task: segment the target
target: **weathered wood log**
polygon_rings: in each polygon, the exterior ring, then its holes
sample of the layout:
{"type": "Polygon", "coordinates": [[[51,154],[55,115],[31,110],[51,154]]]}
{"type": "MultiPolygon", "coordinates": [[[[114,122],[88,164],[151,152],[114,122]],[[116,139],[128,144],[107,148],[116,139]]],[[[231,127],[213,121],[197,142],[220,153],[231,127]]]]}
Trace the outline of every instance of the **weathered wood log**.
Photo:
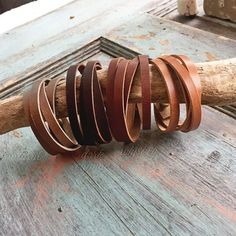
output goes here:
{"type": "MultiPolygon", "coordinates": [[[[227,105],[236,103],[236,58],[233,59],[196,64],[201,81],[202,87],[202,104],[209,105],[227,105]]],[[[18,128],[25,127],[29,125],[24,113],[23,104],[23,97],[21,96],[16,96],[0,101],[0,135],[18,128]]],[[[156,102],[167,103],[168,101],[164,84],[160,77],[159,73],[150,66],[152,82],[151,87],[152,91],[152,102],[156,102]]],[[[65,83],[64,81],[58,86],[56,96],[56,105],[58,117],[66,117],[67,113],[66,110],[65,87],[65,83]]],[[[131,92],[130,102],[141,102],[141,90],[139,78],[136,77],[133,84],[131,92]]],[[[107,97],[105,93],[107,74],[107,70],[98,71],[104,98],[107,97]]],[[[79,88],[78,90],[78,96],[79,94],[79,88]]],[[[79,82],[77,86],[79,87],[79,82]]]]}
{"type": "Polygon", "coordinates": [[[196,15],[198,11],[197,6],[197,0],[178,0],[178,11],[180,15],[187,16],[192,16],[196,15]]]}

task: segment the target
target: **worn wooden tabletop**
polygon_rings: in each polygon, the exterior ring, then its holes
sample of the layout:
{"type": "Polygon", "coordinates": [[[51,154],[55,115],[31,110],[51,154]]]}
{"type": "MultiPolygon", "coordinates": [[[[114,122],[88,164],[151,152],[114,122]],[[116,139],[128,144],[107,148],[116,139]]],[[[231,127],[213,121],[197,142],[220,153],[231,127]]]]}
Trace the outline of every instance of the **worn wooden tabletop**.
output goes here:
{"type": "MultiPolygon", "coordinates": [[[[210,107],[203,107],[203,119],[200,128],[194,132],[184,133],[161,134],[152,123],[152,130],[143,132],[138,142],[134,144],[113,143],[96,147],[87,147],[70,156],[50,156],[39,145],[30,128],[15,130],[0,137],[0,235],[209,235],[236,235],[236,120],[210,107]]],[[[76,1],[52,13],[1,36],[0,41],[6,55],[0,54],[0,87],[2,99],[20,91],[39,78],[45,77],[54,78],[62,75],[71,63],[87,60],[93,58],[99,59],[106,65],[112,56],[122,56],[131,57],[139,53],[148,54],[152,57],[167,53],[181,53],[189,55],[194,61],[207,61],[232,57],[236,55],[236,41],[158,17],[157,11],[158,1],[136,1],[135,7],[132,1],[114,1],[113,6],[109,1],[101,0],[100,4],[104,7],[104,11],[99,8],[96,15],[90,12],[88,18],[81,13],[88,1],[76,1]],[[30,35],[29,29],[38,34],[24,40],[21,36],[25,34],[30,35]],[[72,11],[76,22],[66,23],[72,11]],[[46,24],[51,31],[43,30],[43,34],[37,30],[46,24]],[[99,30],[95,32],[94,19],[100,22],[96,25],[99,30]],[[80,13],[75,12],[76,7],[80,13]],[[118,6],[115,10],[114,3],[118,6]],[[18,47],[17,42],[22,42],[18,47]]]]}

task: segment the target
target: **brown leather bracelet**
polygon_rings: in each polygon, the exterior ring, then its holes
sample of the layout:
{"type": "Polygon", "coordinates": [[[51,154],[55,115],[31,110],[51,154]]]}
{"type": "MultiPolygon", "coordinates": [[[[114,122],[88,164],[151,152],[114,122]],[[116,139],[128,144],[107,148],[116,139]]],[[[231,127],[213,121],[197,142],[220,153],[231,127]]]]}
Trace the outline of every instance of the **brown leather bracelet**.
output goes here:
{"type": "Polygon", "coordinates": [[[34,84],[30,92],[26,94],[25,102],[26,101],[27,101],[29,110],[29,121],[31,125],[31,127],[36,137],[41,144],[47,152],[53,155],[60,153],[71,152],[69,151],[74,151],[78,148],[69,148],[64,146],[60,144],[57,140],[50,132],[50,130],[43,117],[43,116],[40,105],[40,95],[43,91],[46,95],[45,87],[45,83],[49,83],[49,80],[45,79],[40,81],[39,81],[34,84]]]}
{"type": "Polygon", "coordinates": [[[74,139],[74,137],[69,137],[71,136],[67,134],[63,128],[64,125],[69,126],[69,122],[66,118],[62,120],[56,118],[55,99],[56,88],[59,82],[63,80],[64,80],[64,78],[60,78],[58,79],[54,79],[50,81],[46,88],[46,95],[41,89],[40,97],[41,107],[43,108],[42,111],[44,117],[47,122],[50,129],[53,134],[61,144],[67,147],[71,147],[78,148],[78,144],[74,139]]]}
{"type": "MultiPolygon", "coordinates": [[[[129,97],[131,85],[133,81],[134,76],[137,69],[137,60],[127,61],[129,60],[121,60],[117,67],[116,73],[114,78],[114,84],[113,107],[113,112],[116,116],[113,116],[114,122],[112,123],[116,124],[112,129],[114,138],[118,141],[127,142],[135,142],[139,137],[141,121],[137,107],[135,104],[128,104],[129,97]]],[[[111,79],[113,78],[108,78],[111,79]]]]}
{"type": "Polygon", "coordinates": [[[80,98],[81,122],[84,133],[85,144],[90,145],[94,145],[98,144],[107,143],[111,141],[111,135],[110,131],[104,103],[102,93],[98,79],[97,74],[97,70],[101,68],[101,64],[97,61],[89,61],[86,66],[82,75],[81,82],[80,98]]]}
{"type": "Polygon", "coordinates": [[[184,132],[188,132],[195,129],[199,126],[201,118],[201,106],[199,97],[198,92],[192,79],[187,69],[175,58],[171,56],[163,56],[159,58],[161,59],[171,67],[175,72],[179,80],[182,87],[182,90],[186,97],[187,98],[186,103],[188,103],[187,108],[188,108],[187,113],[187,117],[183,123],[179,126],[178,130],[180,130],[184,132]],[[190,113],[189,111],[190,108],[190,113]]]}
{"type": "Polygon", "coordinates": [[[166,115],[166,109],[163,110],[165,111],[161,111],[159,107],[157,108],[155,103],[154,108],[154,112],[157,125],[162,132],[168,132],[175,131],[178,126],[179,119],[180,113],[179,100],[178,96],[175,82],[174,82],[171,74],[166,64],[161,60],[157,58],[157,59],[152,60],[151,62],[153,65],[159,72],[165,85],[167,92],[169,100],[169,105],[170,113],[167,120],[163,115],[164,112],[166,115]]]}
{"type": "Polygon", "coordinates": [[[151,128],[151,85],[149,67],[149,60],[147,55],[139,55],[138,58],[139,62],[140,76],[141,85],[142,95],[142,128],[145,130],[147,130],[151,128]]]}
{"type": "Polygon", "coordinates": [[[199,99],[201,100],[201,94],[202,96],[201,92],[202,93],[200,77],[199,77],[197,69],[193,62],[188,57],[184,55],[171,55],[174,57],[181,61],[181,62],[186,68],[189,72],[194,83],[199,95],[199,99]]]}
{"type": "MultiPolygon", "coordinates": [[[[65,80],[65,78],[60,78],[58,79],[54,79],[50,80],[49,84],[46,87],[46,92],[48,100],[55,116],[57,117],[56,106],[56,93],[57,87],[62,80],[65,80]]],[[[57,119],[59,123],[63,129],[69,137],[73,142],[76,145],[78,145],[78,143],[75,138],[71,129],[71,125],[70,124],[68,116],[63,118],[57,119]]]]}
{"type": "MultiPolygon", "coordinates": [[[[201,90],[201,85],[200,78],[198,74],[197,69],[196,67],[188,57],[184,55],[171,55],[174,57],[178,59],[185,67],[188,70],[193,81],[197,90],[199,97],[200,105],[201,103],[201,95],[202,97],[201,90]]],[[[199,124],[195,129],[200,125],[201,118],[200,116],[199,122],[199,124]]],[[[191,113],[191,110],[188,111],[191,113]]],[[[199,115],[201,116],[202,114],[199,115]]],[[[191,117],[191,114],[190,115],[191,117]]]]}
{"type": "Polygon", "coordinates": [[[114,80],[116,73],[117,67],[120,62],[121,61],[125,59],[121,57],[118,58],[115,58],[110,61],[108,69],[107,83],[106,90],[106,99],[105,103],[107,115],[109,123],[110,130],[113,135],[113,128],[117,125],[116,123],[116,119],[115,121],[114,116],[116,116],[113,111],[114,101],[113,103],[114,87],[114,80]]]}
{"type": "Polygon", "coordinates": [[[82,145],[84,144],[84,136],[82,128],[80,122],[80,112],[78,108],[79,107],[79,103],[77,100],[77,94],[76,89],[77,89],[76,85],[79,78],[77,78],[77,72],[83,73],[83,71],[85,67],[83,64],[77,64],[79,65],[74,65],[70,67],[69,67],[66,78],[66,96],[67,108],[68,116],[73,134],[78,143],[82,145]]]}

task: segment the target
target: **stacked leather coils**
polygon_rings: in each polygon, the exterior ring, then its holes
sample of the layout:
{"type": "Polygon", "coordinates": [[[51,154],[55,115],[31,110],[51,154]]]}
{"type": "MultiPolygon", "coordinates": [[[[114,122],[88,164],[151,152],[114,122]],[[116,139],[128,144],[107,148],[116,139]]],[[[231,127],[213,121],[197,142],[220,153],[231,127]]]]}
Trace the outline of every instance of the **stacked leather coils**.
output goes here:
{"type": "Polygon", "coordinates": [[[51,80],[45,79],[35,82],[31,89],[24,94],[24,106],[26,114],[32,129],[38,140],[47,152],[54,155],[61,153],[71,152],[75,151],[83,145],[90,145],[105,144],[111,142],[112,138],[120,142],[135,142],[139,137],[140,129],[151,129],[151,87],[150,64],[158,71],[165,85],[169,100],[168,104],[159,104],[158,101],[154,104],[154,111],[157,127],[163,132],[170,132],[177,131],[188,132],[194,130],[200,125],[201,117],[201,89],[199,77],[196,68],[187,56],[180,55],[164,56],[151,60],[146,55],[141,55],[131,60],[123,58],[116,58],[111,60],[108,69],[108,74],[106,90],[106,98],[104,100],[97,73],[102,67],[99,61],[89,61],[86,65],[80,64],[71,66],[68,70],[66,78],[66,100],[68,117],[61,119],[57,118],[56,113],[56,91],[58,84],[64,79],[55,79],[51,80]],[[141,103],[129,103],[129,99],[132,85],[135,77],[140,79],[141,87],[142,99],[141,103]],[[186,116],[184,120],[180,122],[180,97],[184,97],[186,109],[186,116]],[[80,79],[79,100],[77,100],[77,85],[80,79]],[[177,89],[181,87],[181,92],[177,89]],[[79,72],[81,76],[77,76],[79,72]]]}

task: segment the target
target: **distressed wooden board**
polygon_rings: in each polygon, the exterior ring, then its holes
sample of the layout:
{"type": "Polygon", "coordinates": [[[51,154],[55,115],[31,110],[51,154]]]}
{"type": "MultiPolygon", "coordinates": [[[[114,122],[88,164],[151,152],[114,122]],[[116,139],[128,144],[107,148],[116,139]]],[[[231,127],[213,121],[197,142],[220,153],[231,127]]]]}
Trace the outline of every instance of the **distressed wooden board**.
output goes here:
{"type": "Polygon", "coordinates": [[[211,16],[229,20],[236,22],[236,1],[234,0],[218,0],[218,2],[213,2],[208,0],[204,0],[204,9],[206,13],[206,14],[211,16]]]}
{"type": "Polygon", "coordinates": [[[236,41],[197,29],[179,23],[149,15],[150,14],[144,14],[134,20],[132,26],[128,22],[121,26],[110,31],[106,36],[107,38],[138,52],[146,53],[151,57],[156,57],[161,54],[182,54],[184,53],[190,57],[194,62],[202,62],[236,57],[235,56],[236,50],[236,41]]]}
{"type": "MultiPolygon", "coordinates": [[[[114,142],[108,145],[92,148],[86,148],[71,156],[49,156],[39,145],[29,128],[14,131],[0,137],[0,182],[1,209],[0,222],[0,235],[135,235],[236,235],[236,184],[235,180],[236,174],[236,120],[210,108],[204,108],[203,121],[201,127],[197,131],[186,134],[176,133],[165,135],[155,131],[155,124],[152,125],[153,131],[143,132],[139,141],[135,144],[124,145],[114,142]]],[[[232,40],[226,40],[218,38],[214,35],[191,30],[191,28],[175,23],[149,16],[146,14],[132,19],[132,26],[126,23],[106,34],[101,42],[103,51],[113,56],[122,55],[128,56],[137,53],[146,53],[155,56],[160,53],[185,53],[191,56],[195,62],[213,59],[207,56],[206,51],[220,58],[233,56],[232,47],[236,43],[232,40]],[[168,46],[165,42],[159,40],[167,40],[171,42],[168,46]],[[199,54],[195,50],[195,46],[199,46],[199,54]],[[200,35],[204,36],[203,40],[199,42],[200,35]],[[112,41],[121,44],[123,48],[116,44],[112,41]],[[125,54],[125,46],[129,49],[125,54]],[[156,47],[155,51],[149,47],[156,47]],[[220,55],[223,50],[224,54],[220,55]]],[[[105,62],[110,58],[101,52],[95,57],[105,62]]],[[[33,66],[29,74],[34,72],[41,73],[33,66]]],[[[53,48],[60,47],[57,43],[53,48]]],[[[49,64],[43,69],[48,70],[49,64]]],[[[59,53],[56,57],[58,64],[59,53]]],[[[67,57],[66,50],[63,56],[67,57]]],[[[54,70],[53,76],[57,75],[54,70]]]]}
{"type": "Polygon", "coordinates": [[[1,137],[0,147],[2,151],[0,166],[1,173],[0,178],[3,184],[0,188],[1,199],[0,206],[2,214],[0,220],[2,226],[0,231],[6,235],[18,234],[51,235],[72,235],[76,234],[87,235],[135,234],[140,235],[234,235],[236,231],[236,214],[235,210],[236,202],[235,182],[236,172],[236,133],[235,129],[236,121],[220,113],[220,118],[225,118],[224,137],[219,131],[219,127],[215,125],[209,131],[208,124],[219,120],[211,109],[207,108],[204,112],[204,120],[200,129],[193,133],[187,134],[177,133],[169,135],[162,135],[156,131],[143,133],[141,138],[136,144],[124,145],[115,143],[95,148],[86,149],[73,156],[74,160],[70,156],[59,157],[52,157],[45,153],[39,145],[29,129],[18,130],[1,137]],[[231,141],[227,139],[228,132],[232,136],[231,141]]]}
{"type": "Polygon", "coordinates": [[[236,24],[232,23],[228,21],[222,20],[216,18],[210,17],[205,15],[203,8],[203,0],[199,0],[197,1],[198,5],[198,14],[194,17],[188,17],[180,16],[178,12],[177,7],[176,1],[161,0],[152,10],[151,9],[148,13],[153,15],[178,22],[184,24],[213,33],[229,38],[236,40],[236,24]]]}
{"type": "Polygon", "coordinates": [[[0,36],[1,47],[0,60],[0,90],[4,81],[25,76],[33,70],[42,67],[46,64],[54,61],[68,54],[98,38],[116,26],[132,17],[140,11],[146,11],[152,7],[155,1],[151,0],[137,0],[134,5],[131,0],[114,0],[116,1],[103,0],[94,2],[88,12],[88,5],[90,5],[87,0],[74,1],[63,7],[19,28],[10,31],[0,36]],[[73,20],[69,16],[74,16],[73,20]]]}

